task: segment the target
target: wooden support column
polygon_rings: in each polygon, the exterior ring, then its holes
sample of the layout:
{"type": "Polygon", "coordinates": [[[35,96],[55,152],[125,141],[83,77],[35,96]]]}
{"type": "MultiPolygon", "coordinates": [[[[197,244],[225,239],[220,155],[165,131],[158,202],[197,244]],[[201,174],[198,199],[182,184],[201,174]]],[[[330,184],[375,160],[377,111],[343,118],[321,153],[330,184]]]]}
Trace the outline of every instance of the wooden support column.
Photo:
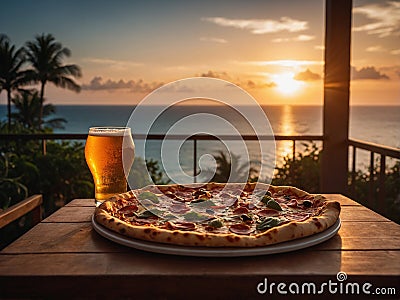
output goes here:
{"type": "Polygon", "coordinates": [[[325,65],[324,89],[323,126],[323,133],[324,137],[321,167],[321,192],[326,193],[342,193],[347,194],[348,186],[348,144],[349,122],[349,98],[350,76],[350,56],[351,32],[352,0],[326,0],[325,65]]]}

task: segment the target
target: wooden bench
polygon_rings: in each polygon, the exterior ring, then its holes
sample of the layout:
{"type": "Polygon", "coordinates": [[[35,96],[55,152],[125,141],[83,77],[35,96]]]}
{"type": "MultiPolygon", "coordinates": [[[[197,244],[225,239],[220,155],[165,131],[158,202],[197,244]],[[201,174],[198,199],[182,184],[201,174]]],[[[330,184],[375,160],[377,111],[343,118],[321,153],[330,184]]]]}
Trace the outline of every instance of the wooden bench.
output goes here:
{"type": "Polygon", "coordinates": [[[0,229],[30,212],[32,212],[32,219],[33,225],[38,224],[42,219],[41,203],[43,202],[42,195],[37,194],[30,197],[0,212],[0,229]]]}

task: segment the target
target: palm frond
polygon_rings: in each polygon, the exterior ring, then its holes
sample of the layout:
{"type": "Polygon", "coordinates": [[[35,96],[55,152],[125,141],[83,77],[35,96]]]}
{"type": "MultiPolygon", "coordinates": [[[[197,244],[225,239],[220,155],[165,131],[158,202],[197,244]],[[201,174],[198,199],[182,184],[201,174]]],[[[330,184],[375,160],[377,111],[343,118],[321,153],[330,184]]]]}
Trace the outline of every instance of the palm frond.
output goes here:
{"type": "Polygon", "coordinates": [[[77,65],[73,64],[71,65],[66,65],[58,67],[55,71],[55,74],[60,75],[68,76],[72,76],[78,78],[80,78],[82,75],[81,68],[77,65]]]}
{"type": "Polygon", "coordinates": [[[55,84],[57,87],[66,88],[73,91],[78,92],[80,92],[81,88],[81,86],[71,79],[71,78],[63,76],[59,76],[59,77],[52,78],[51,82],[55,84]]]}

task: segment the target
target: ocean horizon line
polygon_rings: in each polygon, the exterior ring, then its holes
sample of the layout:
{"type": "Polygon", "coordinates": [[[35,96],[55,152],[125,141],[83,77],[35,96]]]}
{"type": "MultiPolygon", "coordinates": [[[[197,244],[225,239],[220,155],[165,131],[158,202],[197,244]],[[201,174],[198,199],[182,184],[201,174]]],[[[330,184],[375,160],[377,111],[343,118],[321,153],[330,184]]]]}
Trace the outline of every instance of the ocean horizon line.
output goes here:
{"type": "MultiPolygon", "coordinates": [[[[100,107],[135,107],[140,104],[129,105],[131,104],[63,104],[45,103],[47,104],[51,104],[56,107],[85,107],[89,106],[100,107]]],[[[323,107],[323,104],[258,104],[262,107],[282,107],[286,106],[297,107],[323,107]]],[[[350,104],[350,107],[400,107],[400,104],[350,104]]],[[[226,105],[222,104],[197,104],[199,105],[193,104],[176,104],[173,106],[192,107],[197,107],[195,106],[206,107],[208,106],[211,107],[215,106],[222,107],[226,105]]],[[[147,105],[146,106],[151,106],[158,107],[166,105],[164,104],[153,104],[147,105]]],[[[7,104],[3,103],[4,104],[0,104],[0,107],[7,107],[7,104]]],[[[249,107],[252,105],[239,105],[238,106],[245,107],[249,107]]],[[[13,103],[11,106],[14,107],[13,103]]]]}

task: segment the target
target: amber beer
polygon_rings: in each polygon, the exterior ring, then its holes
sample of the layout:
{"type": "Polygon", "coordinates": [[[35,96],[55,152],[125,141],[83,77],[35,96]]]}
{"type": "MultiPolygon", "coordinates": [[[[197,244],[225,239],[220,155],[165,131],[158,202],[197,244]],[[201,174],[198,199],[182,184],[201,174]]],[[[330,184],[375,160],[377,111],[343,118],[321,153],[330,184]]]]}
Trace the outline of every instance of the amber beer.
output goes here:
{"type": "Polygon", "coordinates": [[[134,145],[130,128],[122,127],[90,127],[85,149],[85,158],[93,177],[95,185],[95,198],[97,206],[113,195],[127,191],[127,178],[134,159],[134,145]]]}

